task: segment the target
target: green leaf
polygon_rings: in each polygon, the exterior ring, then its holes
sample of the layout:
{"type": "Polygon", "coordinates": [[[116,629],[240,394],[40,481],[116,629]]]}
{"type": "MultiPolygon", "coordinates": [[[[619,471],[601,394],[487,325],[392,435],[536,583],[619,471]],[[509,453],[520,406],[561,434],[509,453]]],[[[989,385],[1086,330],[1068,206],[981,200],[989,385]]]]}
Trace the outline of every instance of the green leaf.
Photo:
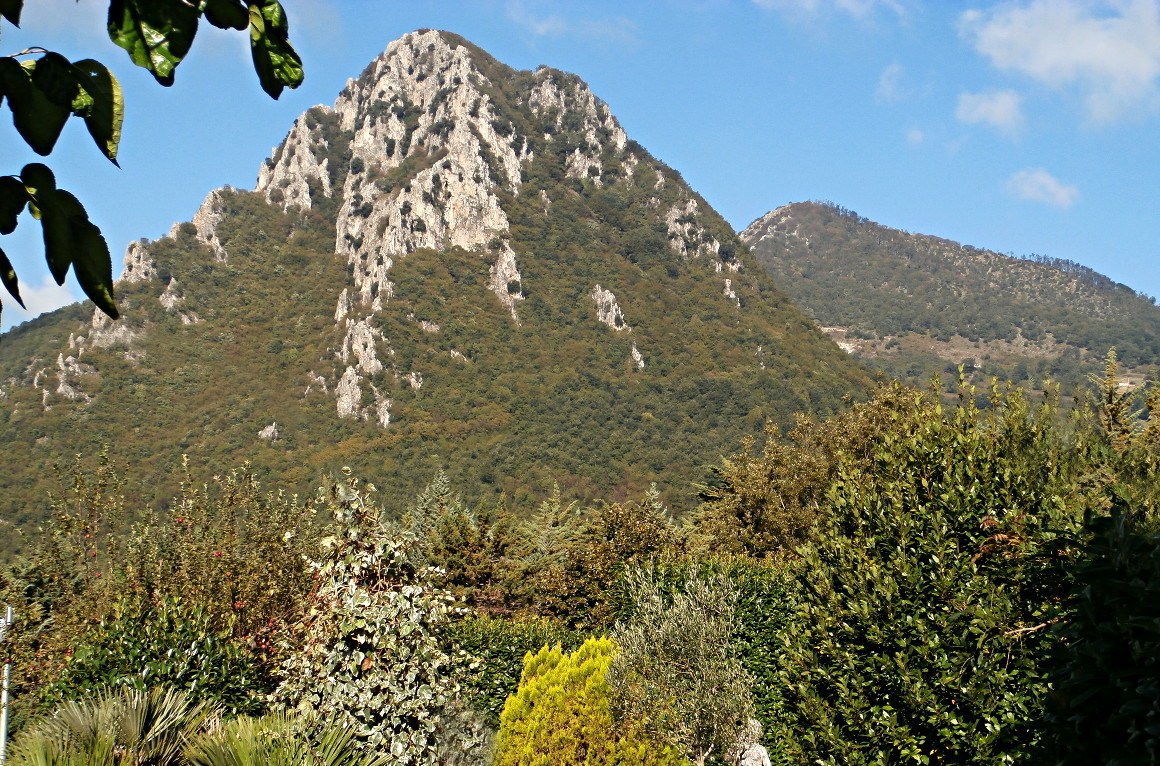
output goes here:
{"type": "Polygon", "coordinates": [[[46,261],[51,274],[58,285],[63,284],[73,257],[73,237],[69,211],[63,205],[57,190],[50,188],[43,188],[35,191],[32,195],[40,214],[46,261]]]}
{"type": "Polygon", "coordinates": [[[304,76],[301,59],[288,41],[288,20],[280,3],[275,0],[259,0],[249,4],[249,19],[252,59],[263,90],[274,99],[278,99],[285,87],[296,88],[301,84],[304,76]]]}
{"type": "Polygon", "coordinates": [[[0,0],[0,17],[6,19],[15,26],[19,27],[20,21],[20,17],[23,5],[23,0],[0,0]]]}
{"type": "Polygon", "coordinates": [[[26,308],[20,296],[17,276],[8,258],[2,249],[0,249],[0,281],[11,295],[15,298],[22,308],[26,308]]]}
{"type": "Polygon", "coordinates": [[[74,63],[73,67],[84,89],[92,97],[92,105],[88,113],[83,115],[87,129],[95,142],[107,158],[115,164],[121,135],[124,111],[124,101],[121,86],[110,70],[99,62],[91,59],[86,59],[74,63]]]}
{"type": "Polygon", "coordinates": [[[199,12],[195,6],[180,0],[110,0],[107,26],[110,39],[116,44],[126,50],[134,63],[150,71],[162,86],[171,86],[174,81],[174,70],[187,54],[197,31],[199,12]]]}
{"type": "Polygon", "coordinates": [[[240,0],[203,0],[202,4],[206,19],[214,26],[221,29],[232,29],[240,31],[247,29],[249,22],[249,13],[246,5],[240,0]]]}
{"type": "Polygon", "coordinates": [[[79,95],[80,86],[74,74],[71,62],[61,54],[50,51],[32,64],[31,83],[42,92],[44,96],[56,106],[71,110],[72,105],[79,95]]]}
{"type": "Polygon", "coordinates": [[[10,234],[15,230],[19,214],[23,211],[29,200],[29,195],[23,183],[19,180],[11,176],[0,177],[0,234],[10,234]]]}
{"type": "Polygon", "coordinates": [[[113,294],[112,262],[108,245],[99,228],[89,220],[86,212],[76,197],[66,191],[61,191],[56,194],[69,214],[68,220],[73,248],[72,259],[74,272],[83,291],[102,311],[113,319],[117,319],[119,315],[113,294]]]}
{"type": "Polygon", "coordinates": [[[33,75],[39,62],[31,61],[22,64],[11,58],[3,57],[0,61],[0,90],[7,95],[13,116],[13,122],[18,132],[33,151],[45,157],[51,152],[70,114],[70,110],[55,103],[38,87],[33,84],[33,75]]]}
{"type": "Polygon", "coordinates": [[[21,169],[20,179],[24,184],[29,195],[34,197],[38,190],[56,190],[56,179],[50,168],[41,163],[29,163],[21,169]]]}

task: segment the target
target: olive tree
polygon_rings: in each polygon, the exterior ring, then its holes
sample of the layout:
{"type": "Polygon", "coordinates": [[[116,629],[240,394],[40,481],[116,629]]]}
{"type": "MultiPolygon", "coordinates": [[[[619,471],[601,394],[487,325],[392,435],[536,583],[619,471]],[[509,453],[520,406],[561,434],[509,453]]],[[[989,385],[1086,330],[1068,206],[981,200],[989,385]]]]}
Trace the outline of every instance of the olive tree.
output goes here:
{"type": "Polygon", "coordinates": [[[630,619],[617,624],[615,635],[621,650],[608,671],[617,711],[622,720],[639,723],[653,738],[674,744],[685,757],[702,766],[710,755],[730,756],[743,742],[754,714],[751,679],[733,650],[736,592],[726,577],[690,578],[674,593],[648,568],[633,568],[625,574],[625,586],[635,612],[630,619]]]}

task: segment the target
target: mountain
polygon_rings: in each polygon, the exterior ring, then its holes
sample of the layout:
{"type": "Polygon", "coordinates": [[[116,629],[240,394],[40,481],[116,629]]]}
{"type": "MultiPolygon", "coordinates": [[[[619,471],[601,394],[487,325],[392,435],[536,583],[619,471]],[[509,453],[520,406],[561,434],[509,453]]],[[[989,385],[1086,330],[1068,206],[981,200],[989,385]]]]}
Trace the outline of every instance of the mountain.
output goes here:
{"type": "Polygon", "coordinates": [[[1040,385],[1045,377],[1061,384],[1065,392],[1081,384],[1087,374],[1100,371],[1109,348],[1115,347],[1128,381],[1140,382],[1160,369],[1160,311],[1154,300],[1075,262],[1041,257],[1021,259],[937,238],[887,228],[830,203],[808,202],[779,207],[752,223],[739,235],[779,286],[849,352],[894,376],[921,385],[937,374],[952,378],[961,363],[978,383],[997,378],[1040,385]]]}
{"type": "Polygon", "coordinates": [[[400,510],[441,468],[467,496],[527,507],[559,484],[566,498],[617,498],[656,483],[677,511],[692,505],[691,482],[769,419],[786,426],[800,412],[831,413],[867,390],[871,377],[788,301],[721,217],[673,171],[627,137],[610,111],[577,76],[551,69],[514,71],[454,34],[422,30],[399,39],[344,88],[333,107],[317,106],[303,114],[261,168],[255,190],[217,189],[193,216],[158,241],[130,245],[118,293],[124,319],[113,322],[84,305],[71,306],[12,330],[0,344],[0,426],[3,517],[26,527],[42,516],[48,490],[63,485],[50,466],[68,464],[77,453],[90,464],[102,447],[126,469],[128,502],[163,503],[183,480],[182,455],[193,479],[248,461],[271,484],[306,492],[323,473],[347,467],[383,487],[387,506],[400,510]]]}

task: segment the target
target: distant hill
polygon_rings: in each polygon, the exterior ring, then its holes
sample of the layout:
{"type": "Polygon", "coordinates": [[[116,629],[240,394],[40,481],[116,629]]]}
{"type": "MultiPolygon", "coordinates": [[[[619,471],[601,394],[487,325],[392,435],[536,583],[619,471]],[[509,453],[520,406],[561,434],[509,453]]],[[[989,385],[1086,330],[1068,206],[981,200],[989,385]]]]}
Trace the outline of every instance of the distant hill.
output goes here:
{"type": "Polygon", "coordinates": [[[50,465],[70,463],[78,453],[90,464],[102,447],[127,467],[130,503],[161,504],[177,490],[185,454],[195,478],[249,461],[271,484],[307,492],[322,474],[346,466],[379,485],[389,508],[402,509],[440,468],[474,499],[528,506],[559,485],[567,498],[622,497],[656,483],[676,510],[692,506],[691,482],[769,420],[788,425],[798,412],[831,413],[867,391],[872,377],[793,306],[718,214],[673,171],[628,138],[606,106],[576,76],[548,69],[513,71],[457,36],[424,30],[397,40],[340,94],[334,106],[309,109],[262,167],[255,191],[213,190],[193,219],[158,241],[133,244],[117,289],[124,318],[114,323],[78,304],[16,328],[0,342],[0,517],[26,529],[43,517],[46,493],[61,486],[50,465]]]}
{"type": "Polygon", "coordinates": [[[935,237],[894,230],[829,203],[805,202],[777,208],[751,224],[740,235],[778,285],[848,351],[893,376],[921,385],[936,373],[949,377],[963,363],[977,382],[997,378],[1040,385],[1048,377],[1071,391],[1089,373],[1098,371],[1109,348],[1115,347],[1129,379],[1137,381],[1160,365],[1160,310],[1152,299],[1077,263],[1043,257],[1017,258],[935,237]]]}

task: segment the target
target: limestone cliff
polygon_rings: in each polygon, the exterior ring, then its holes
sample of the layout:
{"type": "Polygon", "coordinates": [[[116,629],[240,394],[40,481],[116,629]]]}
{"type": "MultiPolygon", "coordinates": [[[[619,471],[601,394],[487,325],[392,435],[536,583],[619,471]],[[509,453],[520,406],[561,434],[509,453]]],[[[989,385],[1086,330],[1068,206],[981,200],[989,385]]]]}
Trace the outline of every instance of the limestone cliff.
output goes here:
{"type": "MultiPolygon", "coordinates": [[[[516,324],[520,323],[518,304],[524,300],[521,253],[510,244],[510,220],[504,202],[521,193],[527,165],[536,158],[536,146],[559,144],[566,129],[579,137],[574,146],[552,147],[562,158],[563,176],[599,185],[632,174],[641,161],[628,148],[628,139],[608,108],[578,78],[543,67],[533,74],[524,92],[508,99],[494,74],[508,77],[512,72],[452,34],[420,30],[396,41],[357,78],[349,81],[333,107],[316,107],[300,118],[260,171],[255,189],[283,208],[308,209],[337,196],[335,253],[347,260],[352,283],[338,291],[335,320],[342,335],[334,386],[340,416],[372,419],[371,410],[361,404],[370,376],[386,368],[398,380],[414,380],[422,371],[395,368],[389,339],[373,329],[376,316],[397,292],[389,274],[398,260],[418,251],[460,248],[490,261],[488,287],[516,324]],[[610,157],[621,170],[608,174],[605,167],[610,157]],[[524,127],[531,124],[542,126],[534,135],[524,127]],[[347,164],[342,169],[333,166],[338,156],[347,164]]],[[[673,233],[674,249],[695,254],[715,250],[718,243],[693,224],[673,233]],[[697,242],[684,244],[685,231],[697,242]]],[[[536,189],[546,215],[550,202],[546,189],[536,189]]],[[[383,396],[373,392],[376,411],[388,411],[383,396]]],[[[387,416],[373,417],[385,425],[387,416]]]]}

